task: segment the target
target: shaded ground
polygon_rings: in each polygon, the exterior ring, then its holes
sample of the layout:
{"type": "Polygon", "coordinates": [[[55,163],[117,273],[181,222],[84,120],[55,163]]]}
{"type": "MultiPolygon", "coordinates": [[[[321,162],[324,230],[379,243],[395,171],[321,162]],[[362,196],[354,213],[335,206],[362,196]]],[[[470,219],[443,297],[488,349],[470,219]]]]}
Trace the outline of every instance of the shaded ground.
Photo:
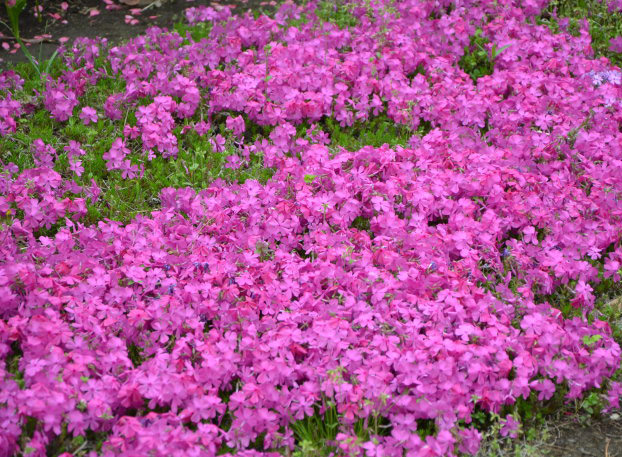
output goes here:
{"type": "Polygon", "coordinates": [[[550,437],[547,444],[543,444],[543,450],[547,451],[550,457],[622,457],[622,422],[619,415],[612,415],[618,419],[613,421],[610,417],[584,425],[573,420],[563,423],[551,424],[550,437]]]}
{"type": "MultiPolygon", "coordinates": [[[[39,43],[31,43],[29,50],[36,59],[48,59],[60,44],[59,38],[66,37],[72,40],[77,37],[106,37],[113,45],[143,33],[148,27],[155,26],[170,28],[183,17],[184,10],[193,6],[215,4],[207,0],[160,0],[161,6],[156,2],[138,14],[133,14],[130,10],[137,8],[141,10],[146,7],[132,7],[124,5],[118,10],[105,10],[106,4],[101,0],[70,0],[68,10],[63,12],[60,6],[63,0],[50,0],[45,2],[44,16],[40,22],[26,10],[20,18],[20,30],[23,38],[31,40],[35,37],[46,34],[52,36],[39,43]],[[67,25],[49,16],[49,13],[61,14],[67,25]],[[132,25],[125,22],[126,15],[131,15],[139,24],[132,25]],[[94,7],[100,12],[97,16],[89,16],[90,12],[94,7]]],[[[8,51],[0,46],[0,69],[5,69],[10,63],[25,62],[25,58],[20,50],[12,54],[14,42],[7,27],[0,24],[0,31],[4,36],[0,37],[0,43],[7,43],[12,48],[8,51]]],[[[261,11],[270,9],[270,5],[261,5],[262,0],[231,0],[223,3],[237,5],[233,13],[242,13],[248,10],[261,11]]],[[[3,3],[0,7],[0,20],[5,23],[9,23],[3,3]]]]}
{"type": "Polygon", "coordinates": [[[622,457],[622,416],[619,412],[606,415],[600,419],[590,419],[586,416],[572,415],[565,415],[560,412],[560,417],[547,420],[545,425],[534,432],[529,430],[530,440],[524,437],[513,441],[508,438],[500,439],[496,432],[485,438],[476,457],[622,457]]]}

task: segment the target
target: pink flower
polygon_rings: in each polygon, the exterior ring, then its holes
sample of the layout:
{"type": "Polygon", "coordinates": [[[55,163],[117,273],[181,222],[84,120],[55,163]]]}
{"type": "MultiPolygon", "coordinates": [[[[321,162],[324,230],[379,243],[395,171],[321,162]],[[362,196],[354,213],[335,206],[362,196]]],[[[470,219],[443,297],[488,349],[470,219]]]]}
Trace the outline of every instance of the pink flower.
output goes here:
{"type": "Polygon", "coordinates": [[[519,429],[521,424],[515,420],[513,416],[507,414],[506,418],[502,421],[502,425],[500,433],[503,437],[509,436],[512,438],[517,438],[519,429]]]}
{"type": "Polygon", "coordinates": [[[44,166],[52,168],[56,159],[56,150],[51,145],[45,144],[41,139],[37,139],[32,143],[31,148],[35,163],[36,166],[44,166]]]}
{"type": "Polygon", "coordinates": [[[88,106],[86,106],[82,108],[79,118],[83,121],[84,125],[88,125],[90,123],[96,123],[98,119],[97,111],[93,108],[88,106]]]}
{"type": "Polygon", "coordinates": [[[622,383],[615,381],[617,382],[612,382],[608,390],[607,395],[608,404],[606,408],[607,410],[614,409],[621,409],[621,404],[620,399],[622,396],[622,383]]]}
{"type": "Polygon", "coordinates": [[[523,229],[523,233],[524,235],[523,239],[525,243],[529,243],[538,244],[537,234],[535,228],[532,226],[528,226],[523,229]]]}
{"type": "Polygon", "coordinates": [[[72,158],[76,156],[82,156],[86,154],[86,152],[81,148],[81,144],[78,142],[74,140],[70,140],[68,145],[65,146],[64,149],[67,153],[68,158],[72,158]]]}
{"type": "Polygon", "coordinates": [[[116,138],[108,152],[104,153],[102,157],[104,159],[107,161],[107,166],[108,170],[122,169],[125,157],[131,152],[126,146],[125,141],[121,138],[116,138]]]}
{"type": "Polygon", "coordinates": [[[94,179],[91,179],[91,185],[87,192],[87,195],[90,196],[91,200],[91,204],[93,204],[98,200],[100,193],[101,195],[101,190],[94,179]]]}
{"type": "Polygon", "coordinates": [[[68,89],[63,85],[61,84],[57,87],[48,89],[45,96],[44,103],[45,108],[51,112],[53,118],[61,122],[68,120],[73,115],[73,109],[78,103],[76,95],[74,91],[68,89]]]}
{"type": "Polygon", "coordinates": [[[604,277],[606,278],[613,277],[615,281],[620,281],[620,262],[611,258],[607,258],[604,265],[604,277]]]}
{"type": "Polygon", "coordinates": [[[196,123],[194,127],[197,134],[201,136],[205,135],[209,130],[211,127],[210,123],[202,121],[200,121],[196,123]]]}
{"type": "Polygon", "coordinates": [[[622,53],[622,36],[617,36],[619,37],[611,38],[609,41],[610,47],[609,45],[609,50],[616,53],[622,53]]]}
{"type": "Polygon", "coordinates": [[[81,176],[84,171],[84,169],[82,166],[82,161],[74,158],[69,160],[69,164],[70,162],[70,170],[76,174],[77,176],[81,176]]]}
{"type": "MultiPolygon", "coordinates": [[[[211,456],[226,443],[244,457],[279,457],[247,448],[262,435],[267,449],[294,448],[293,432],[283,425],[319,412],[339,414],[344,426],[333,445],[342,454],[388,457],[476,454],[482,437],[469,423],[475,408],[495,414],[521,397],[548,400],[561,383],[569,387],[569,398],[579,398],[594,387],[609,385],[610,406],[619,405],[620,386],[607,382],[619,367],[622,353],[606,321],[587,319],[603,269],[608,283],[619,279],[622,248],[617,248],[622,210],[618,111],[620,74],[603,60],[593,59],[584,22],[580,36],[553,33],[527,24],[541,0],[485,2],[491,15],[484,32],[490,43],[513,43],[496,60],[494,73],[472,82],[457,62],[483,12],[470,0],[449,15],[437,2],[397,1],[398,14],[386,16],[387,0],[377,0],[378,9],[352,12],[359,24],[342,30],[288,1],[270,18],[232,17],[228,7],[189,9],[189,19],[214,21],[212,32],[197,42],[154,28],[124,44],[109,49],[99,40],[75,40],[63,58],[67,68],[40,94],[58,129],[78,105],[77,122],[98,123],[98,112],[119,136],[101,158],[115,175],[134,180],[128,190],[152,187],[142,176],[172,165],[194,175],[220,176],[202,189],[168,188],[139,205],[128,201],[127,211],[141,210],[131,221],[79,220],[104,193],[85,171],[84,149],[76,140],[62,145],[69,165],[60,176],[52,136],[33,142],[30,160],[41,167],[0,173],[0,311],[0,367],[20,347],[21,385],[11,375],[0,380],[0,454],[26,454],[21,436],[25,418],[37,420],[32,454],[41,456],[66,425],[73,435],[89,430],[107,435],[101,451],[107,455],[183,456],[198,452],[211,456]],[[340,148],[348,124],[363,145],[387,128],[398,130],[401,144],[340,148]],[[364,439],[351,434],[351,424],[378,414],[390,423],[392,432],[364,439]],[[567,318],[542,297],[573,288],[577,317],[567,318]],[[122,81],[103,104],[83,106],[102,77],[122,81]],[[188,158],[209,141],[214,154],[205,170],[188,158]],[[422,418],[434,424],[435,432],[424,439],[415,432],[422,418]],[[127,410],[146,403],[153,412],[127,416],[127,410]],[[292,28],[281,26],[305,15],[309,22],[292,28]],[[562,139],[574,131],[572,148],[562,139]]],[[[21,120],[36,114],[38,97],[30,97],[16,73],[0,72],[0,133],[8,136],[25,125],[21,120]]],[[[509,415],[498,424],[505,437],[520,434],[519,422],[509,415]]],[[[106,188],[106,197],[127,188],[106,188]]]]}
{"type": "Polygon", "coordinates": [[[219,153],[224,151],[225,147],[226,140],[225,139],[222,135],[218,134],[217,135],[209,139],[209,141],[213,148],[214,152],[219,153]]]}
{"type": "Polygon", "coordinates": [[[131,15],[125,15],[125,17],[124,19],[126,24],[131,25],[136,25],[140,22],[131,15]]]}
{"type": "Polygon", "coordinates": [[[227,156],[226,161],[225,167],[228,168],[235,170],[240,168],[241,164],[241,162],[239,156],[235,155],[231,155],[227,156]]]}
{"type": "Polygon", "coordinates": [[[229,116],[226,120],[226,125],[227,129],[232,130],[235,136],[240,137],[244,133],[245,129],[245,123],[243,118],[240,114],[239,116],[233,118],[229,116]]]}

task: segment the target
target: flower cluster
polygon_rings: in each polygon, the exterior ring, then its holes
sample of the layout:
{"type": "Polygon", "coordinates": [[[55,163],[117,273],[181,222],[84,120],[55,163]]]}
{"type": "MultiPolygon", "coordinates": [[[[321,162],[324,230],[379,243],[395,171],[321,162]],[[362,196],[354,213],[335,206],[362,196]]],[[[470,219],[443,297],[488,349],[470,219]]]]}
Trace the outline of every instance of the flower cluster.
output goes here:
{"type": "Polygon", "coordinates": [[[19,118],[23,113],[22,103],[20,101],[13,99],[12,91],[22,90],[24,81],[14,71],[7,71],[0,74],[0,137],[16,131],[17,125],[15,118],[19,118]]]}
{"type": "Polygon", "coordinates": [[[46,91],[44,102],[46,109],[48,109],[55,120],[60,121],[67,121],[73,114],[73,109],[78,105],[78,101],[75,92],[66,88],[62,83],[58,87],[48,87],[46,91]]]}
{"type": "Polygon", "coordinates": [[[85,199],[76,196],[82,192],[82,188],[71,181],[66,181],[56,172],[48,167],[40,167],[25,170],[19,174],[17,170],[11,171],[7,170],[0,177],[0,216],[11,221],[10,225],[4,227],[4,232],[2,236],[5,240],[9,233],[19,237],[26,236],[30,241],[34,241],[33,233],[42,227],[49,228],[59,220],[66,217],[78,219],[86,214],[85,199]],[[67,193],[73,197],[65,196],[67,193]],[[21,217],[15,217],[20,213],[21,217]]]}

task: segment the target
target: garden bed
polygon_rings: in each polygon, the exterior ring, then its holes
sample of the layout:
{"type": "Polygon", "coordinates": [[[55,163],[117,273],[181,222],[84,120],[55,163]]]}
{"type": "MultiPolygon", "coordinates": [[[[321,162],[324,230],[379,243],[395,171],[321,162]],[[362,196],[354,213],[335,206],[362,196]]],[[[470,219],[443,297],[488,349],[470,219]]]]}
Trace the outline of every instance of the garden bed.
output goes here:
{"type": "Polygon", "coordinates": [[[231,8],[195,6],[169,28],[152,28],[126,42],[100,37],[69,40],[58,59],[0,73],[0,360],[0,455],[125,456],[138,455],[347,456],[570,455],[619,455],[622,319],[620,305],[622,265],[622,76],[617,45],[619,11],[593,1],[584,22],[577,11],[558,1],[387,1],[285,3],[269,14],[232,14],[231,8]]]}

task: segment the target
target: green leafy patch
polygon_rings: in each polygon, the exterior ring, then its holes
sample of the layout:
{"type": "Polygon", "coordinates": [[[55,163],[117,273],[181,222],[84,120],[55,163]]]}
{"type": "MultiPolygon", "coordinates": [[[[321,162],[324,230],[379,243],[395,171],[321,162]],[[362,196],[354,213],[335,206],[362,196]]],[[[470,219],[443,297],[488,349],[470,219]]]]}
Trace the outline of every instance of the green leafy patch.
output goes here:
{"type": "Polygon", "coordinates": [[[622,11],[609,11],[607,1],[599,0],[552,0],[536,19],[536,24],[545,25],[554,33],[558,33],[564,28],[573,35],[578,36],[580,29],[580,21],[584,19],[588,21],[591,38],[591,44],[595,57],[605,56],[615,65],[622,66],[622,53],[616,53],[609,50],[611,39],[622,35],[622,11]],[[563,26],[564,19],[568,21],[567,26],[563,26]]]}
{"type": "Polygon", "coordinates": [[[492,74],[494,69],[494,61],[502,52],[511,45],[499,47],[495,44],[492,45],[491,51],[487,51],[486,47],[490,42],[483,34],[482,29],[478,28],[470,39],[470,44],[464,48],[464,53],[459,62],[459,67],[472,78],[473,82],[476,83],[478,79],[484,76],[492,74]]]}

